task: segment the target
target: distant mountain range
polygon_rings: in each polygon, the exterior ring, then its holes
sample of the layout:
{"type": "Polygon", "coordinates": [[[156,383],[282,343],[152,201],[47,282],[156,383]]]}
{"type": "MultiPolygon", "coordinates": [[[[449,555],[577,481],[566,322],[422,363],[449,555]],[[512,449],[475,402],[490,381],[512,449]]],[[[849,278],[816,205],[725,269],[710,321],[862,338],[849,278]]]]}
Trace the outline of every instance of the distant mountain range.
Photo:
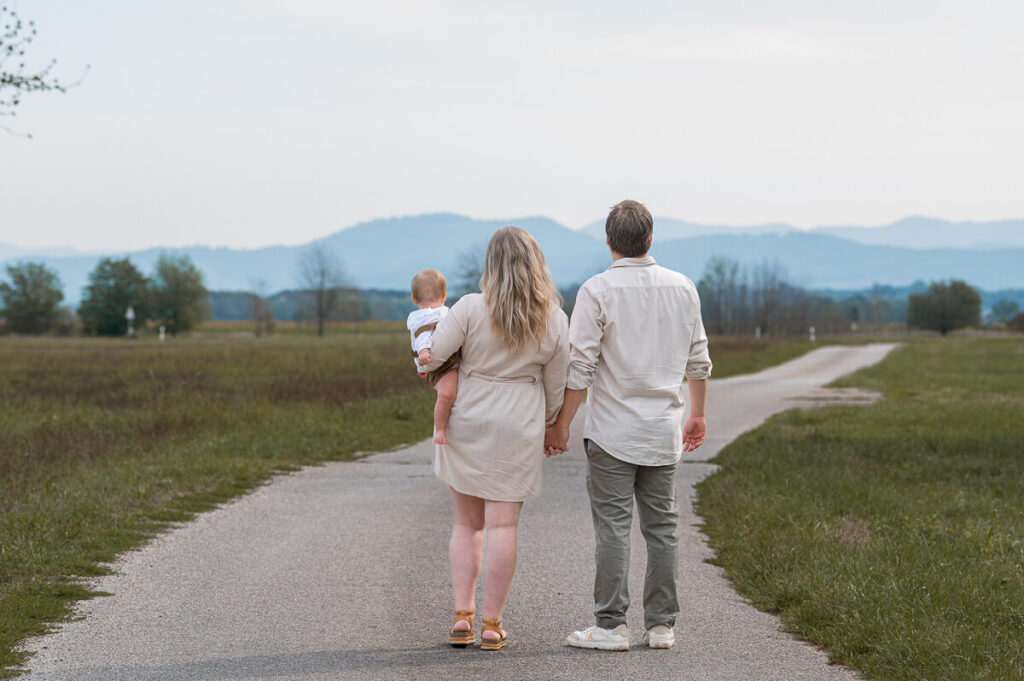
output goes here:
{"type": "MultiPolygon", "coordinates": [[[[981,223],[954,223],[916,216],[882,227],[824,227],[804,232],[780,223],[745,227],[705,225],[657,217],[652,255],[662,264],[699,279],[710,256],[727,256],[749,265],[771,259],[785,266],[796,283],[813,288],[863,288],[878,284],[905,285],[915,281],[958,278],[985,289],[1024,288],[1024,220],[981,223]]],[[[528,229],[537,239],[560,286],[578,282],[605,268],[610,261],[604,238],[603,221],[575,231],[542,216],[505,220],[480,220],[454,214],[429,214],[364,222],[317,240],[335,251],[345,264],[350,282],[362,288],[405,289],[415,271],[429,267],[441,270],[452,280],[457,280],[462,254],[481,253],[494,230],[508,223],[528,229]]],[[[0,244],[0,265],[23,260],[42,261],[60,273],[68,303],[77,303],[90,272],[102,255],[128,257],[147,274],[162,251],[187,254],[205,274],[210,290],[253,290],[256,281],[264,281],[269,291],[296,288],[297,261],[309,245],[272,247],[249,250],[201,247],[150,249],[129,253],[85,254],[68,249],[35,250],[0,244]]]]}
{"type": "Polygon", "coordinates": [[[869,228],[850,226],[822,227],[814,231],[866,244],[891,246],[916,249],[946,248],[987,250],[1024,247],[1024,220],[1010,220],[990,222],[962,222],[954,223],[927,217],[910,217],[883,227],[869,228]]]}
{"type": "MultiPolygon", "coordinates": [[[[655,222],[655,238],[660,240],[719,235],[755,235],[796,233],[825,234],[864,244],[888,246],[920,250],[946,248],[980,250],[990,250],[1004,248],[1024,248],[1024,220],[1011,220],[988,222],[952,222],[933,218],[916,216],[878,227],[848,226],[825,226],[803,231],[781,222],[742,227],[693,223],[669,218],[658,218],[655,222]]],[[[604,221],[598,221],[585,226],[579,231],[604,239],[604,221]]]]}

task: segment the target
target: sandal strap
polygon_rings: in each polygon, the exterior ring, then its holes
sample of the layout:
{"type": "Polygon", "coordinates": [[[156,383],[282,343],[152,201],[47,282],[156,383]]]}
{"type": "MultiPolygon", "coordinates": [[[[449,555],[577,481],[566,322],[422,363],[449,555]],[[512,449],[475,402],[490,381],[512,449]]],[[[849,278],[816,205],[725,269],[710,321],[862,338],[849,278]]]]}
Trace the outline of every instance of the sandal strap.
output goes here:
{"type": "Polygon", "coordinates": [[[474,611],[470,610],[454,610],[454,619],[451,631],[456,634],[468,634],[472,633],[474,615],[474,611]],[[469,625],[469,629],[462,631],[456,631],[454,627],[460,621],[467,621],[469,625]]]}
{"type": "Polygon", "coordinates": [[[506,636],[506,632],[501,627],[502,620],[498,619],[494,620],[486,619],[482,620],[483,625],[480,632],[487,631],[492,631],[499,634],[502,639],[506,636]]]}

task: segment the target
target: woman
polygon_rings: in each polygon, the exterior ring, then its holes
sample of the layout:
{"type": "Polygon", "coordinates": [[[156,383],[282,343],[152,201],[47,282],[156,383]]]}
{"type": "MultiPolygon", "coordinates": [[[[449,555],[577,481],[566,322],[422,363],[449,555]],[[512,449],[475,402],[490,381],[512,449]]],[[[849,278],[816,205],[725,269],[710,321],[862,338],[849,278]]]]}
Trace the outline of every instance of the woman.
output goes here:
{"type": "Polygon", "coordinates": [[[562,405],[568,365],[568,322],[558,303],[558,295],[538,244],[528,232],[516,227],[503,227],[494,234],[488,246],[480,293],[462,297],[436,328],[431,351],[434,360],[423,368],[431,371],[461,347],[458,392],[447,427],[447,444],[436,444],[433,465],[435,474],[449,485],[454,507],[454,524],[448,549],[455,605],[455,620],[448,639],[456,647],[475,643],[473,625],[475,589],[481,569],[484,533],[488,534],[483,565],[484,604],[482,612],[481,649],[495,650],[505,646],[507,635],[500,623],[516,566],[518,516],[524,500],[540,493],[545,426],[553,423],[562,405]]]}

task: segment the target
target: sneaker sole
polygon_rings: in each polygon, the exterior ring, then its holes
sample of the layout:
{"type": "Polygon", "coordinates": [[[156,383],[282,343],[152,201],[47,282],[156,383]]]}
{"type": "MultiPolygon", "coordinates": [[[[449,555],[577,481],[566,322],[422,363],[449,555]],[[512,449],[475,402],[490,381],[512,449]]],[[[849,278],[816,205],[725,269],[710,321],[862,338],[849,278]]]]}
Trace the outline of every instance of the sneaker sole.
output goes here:
{"type": "Polygon", "coordinates": [[[629,651],[629,646],[628,641],[620,643],[596,641],[581,639],[575,639],[570,637],[565,640],[569,646],[587,649],[597,649],[611,651],[629,651]]]}

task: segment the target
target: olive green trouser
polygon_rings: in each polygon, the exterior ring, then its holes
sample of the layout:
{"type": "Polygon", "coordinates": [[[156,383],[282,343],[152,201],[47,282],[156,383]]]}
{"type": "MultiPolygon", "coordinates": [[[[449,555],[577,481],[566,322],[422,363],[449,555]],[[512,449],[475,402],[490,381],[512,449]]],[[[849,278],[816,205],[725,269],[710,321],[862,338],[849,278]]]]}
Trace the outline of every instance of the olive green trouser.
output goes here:
{"type": "Polygon", "coordinates": [[[647,544],[647,567],[644,588],[644,629],[659,625],[673,626],[679,609],[676,588],[678,504],[676,498],[676,464],[661,466],[645,466],[627,463],[613,457],[591,440],[585,440],[585,448],[588,459],[587,480],[596,538],[595,615],[597,625],[608,630],[626,622],[626,612],[629,606],[628,577],[630,558],[630,536],[635,496],[641,531],[647,544]]]}

